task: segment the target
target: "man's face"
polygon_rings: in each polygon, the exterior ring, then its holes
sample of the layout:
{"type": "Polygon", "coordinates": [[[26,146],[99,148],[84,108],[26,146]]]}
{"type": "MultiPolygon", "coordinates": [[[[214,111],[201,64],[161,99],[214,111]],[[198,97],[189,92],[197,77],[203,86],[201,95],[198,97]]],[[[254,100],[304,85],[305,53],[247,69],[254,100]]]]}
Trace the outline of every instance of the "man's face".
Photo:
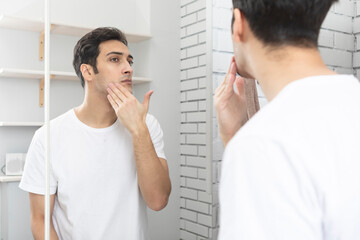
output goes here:
{"type": "Polygon", "coordinates": [[[128,49],[126,45],[119,41],[115,40],[110,40],[103,42],[99,45],[99,54],[96,61],[97,66],[98,74],[95,75],[94,84],[95,88],[101,92],[107,93],[106,89],[107,89],[109,83],[119,83],[123,86],[127,88],[132,93],[132,83],[133,67],[132,69],[133,58],[130,54],[128,49]]]}
{"type": "Polygon", "coordinates": [[[236,36],[234,35],[238,33],[235,28],[239,28],[241,26],[237,25],[240,23],[238,21],[234,21],[235,17],[233,15],[232,30],[232,37],[234,53],[235,61],[236,63],[237,73],[241,76],[245,78],[253,78],[252,74],[250,72],[247,53],[247,47],[244,40],[240,41],[240,37],[243,37],[244,35],[240,36],[236,36]]]}

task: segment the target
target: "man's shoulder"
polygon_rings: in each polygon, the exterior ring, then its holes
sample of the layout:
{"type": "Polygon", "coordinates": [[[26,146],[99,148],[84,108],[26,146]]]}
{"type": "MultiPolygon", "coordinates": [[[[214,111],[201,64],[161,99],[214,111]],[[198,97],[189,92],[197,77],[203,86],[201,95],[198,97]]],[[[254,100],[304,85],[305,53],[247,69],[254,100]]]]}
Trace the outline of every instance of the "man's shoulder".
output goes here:
{"type": "Polygon", "coordinates": [[[146,119],[146,123],[149,128],[153,127],[159,124],[159,123],[156,117],[149,113],[147,113],[146,119]]]}
{"type": "MultiPolygon", "coordinates": [[[[61,129],[64,124],[68,124],[71,121],[73,113],[73,109],[72,109],[58,116],[51,120],[50,121],[50,129],[52,135],[54,133],[58,130],[56,129],[61,129]]],[[[35,136],[39,136],[37,137],[44,135],[46,131],[46,128],[44,124],[43,126],[38,129],[35,133],[35,136]]]]}

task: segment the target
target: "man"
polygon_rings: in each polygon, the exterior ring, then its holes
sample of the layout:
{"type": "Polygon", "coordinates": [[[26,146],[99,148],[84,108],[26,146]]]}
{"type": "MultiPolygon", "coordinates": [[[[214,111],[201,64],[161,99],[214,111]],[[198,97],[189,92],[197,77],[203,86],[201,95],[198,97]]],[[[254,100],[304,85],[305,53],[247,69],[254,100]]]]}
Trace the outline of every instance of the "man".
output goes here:
{"type": "Polygon", "coordinates": [[[350,75],[338,75],[327,68],[320,56],[317,46],[317,41],[320,27],[330,7],[335,0],[255,0],[233,0],[233,12],[232,35],[235,56],[231,63],[228,75],[216,91],[214,98],[221,137],[226,147],[223,158],[220,186],[220,227],[219,240],[247,239],[305,240],[336,239],[360,239],[360,84],[356,78],[350,75]],[[243,126],[243,119],[246,115],[246,105],[243,88],[243,79],[236,76],[236,72],[243,77],[257,79],[269,103],[243,126]],[[234,82],[237,90],[233,90],[234,82]]]}
{"type": "MultiPolygon", "coordinates": [[[[84,103],[51,121],[51,172],[50,195],[52,220],[51,225],[51,239],[95,239],[123,239],[142,240],[147,239],[147,226],[146,205],[157,212],[166,206],[171,189],[167,164],[163,148],[163,133],[157,120],[151,115],[147,114],[152,91],[147,92],[141,105],[131,93],[132,89],[133,59],[128,50],[125,35],[116,28],[98,28],[82,37],[75,47],[73,65],[85,91],[84,103]]],[[[31,227],[35,239],[43,239],[44,232],[45,154],[44,146],[45,136],[45,128],[40,128],[35,134],[29,149],[24,172],[20,187],[30,193],[31,227]]]]}

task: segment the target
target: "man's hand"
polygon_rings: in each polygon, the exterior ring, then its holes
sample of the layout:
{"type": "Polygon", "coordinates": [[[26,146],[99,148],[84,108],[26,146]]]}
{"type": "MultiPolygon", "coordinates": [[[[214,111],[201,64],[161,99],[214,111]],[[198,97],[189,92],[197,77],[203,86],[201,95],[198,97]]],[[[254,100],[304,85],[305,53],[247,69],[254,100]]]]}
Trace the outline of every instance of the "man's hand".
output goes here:
{"type": "Polygon", "coordinates": [[[131,134],[138,134],[139,128],[144,127],[145,121],[149,106],[150,98],[153,92],[152,90],[146,93],[144,100],[142,104],[124,87],[120,84],[117,83],[115,84],[110,83],[107,90],[109,94],[107,96],[110,103],[115,111],[117,116],[124,126],[129,130],[131,134]]]}
{"type": "Polygon", "coordinates": [[[224,80],[220,86],[216,89],[214,97],[214,101],[219,127],[220,136],[225,146],[240,128],[241,128],[247,117],[246,100],[244,89],[244,79],[240,77],[236,77],[236,66],[234,58],[232,59],[229,70],[224,80]],[[233,86],[235,82],[237,92],[235,92],[233,86]]]}
{"type": "Polygon", "coordinates": [[[115,111],[117,116],[123,124],[130,132],[132,134],[135,160],[139,187],[143,197],[148,207],[156,211],[163,209],[167,205],[169,196],[171,191],[171,185],[168,168],[167,161],[157,156],[150,134],[145,121],[149,106],[150,97],[154,91],[147,92],[145,96],[142,104],[138,102],[136,98],[124,87],[119,84],[109,84],[108,93],[108,99],[115,111]]]}

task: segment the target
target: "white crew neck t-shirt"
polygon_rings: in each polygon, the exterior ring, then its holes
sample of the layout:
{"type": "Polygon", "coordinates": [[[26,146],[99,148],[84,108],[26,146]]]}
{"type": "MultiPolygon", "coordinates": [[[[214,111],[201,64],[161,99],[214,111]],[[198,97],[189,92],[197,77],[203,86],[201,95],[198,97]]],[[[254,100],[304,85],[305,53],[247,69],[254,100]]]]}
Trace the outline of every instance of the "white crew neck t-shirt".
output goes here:
{"type": "MultiPolygon", "coordinates": [[[[76,117],[74,110],[71,110],[51,121],[50,136],[51,140],[51,153],[50,194],[56,194],[53,215],[54,227],[60,239],[79,240],[120,239],[143,240],[148,239],[146,206],[138,186],[131,134],[118,120],[110,127],[98,129],[87,126],[76,117]]],[[[37,194],[45,194],[45,130],[43,126],[35,133],[27,155],[24,172],[20,185],[20,189],[37,194]]],[[[159,123],[152,115],[148,114],[146,120],[147,125],[158,157],[165,159],[164,151],[163,134],[159,123]]]]}
{"type": "Polygon", "coordinates": [[[220,187],[220,240],[260,240],[264,239],[283,240],[360,240],[360,85],[358,79],[348,75],[332,75],[311,77],[298,80],[289,84],[268,104],[240,129],[227,145],[223,157],[220,187]]]}

